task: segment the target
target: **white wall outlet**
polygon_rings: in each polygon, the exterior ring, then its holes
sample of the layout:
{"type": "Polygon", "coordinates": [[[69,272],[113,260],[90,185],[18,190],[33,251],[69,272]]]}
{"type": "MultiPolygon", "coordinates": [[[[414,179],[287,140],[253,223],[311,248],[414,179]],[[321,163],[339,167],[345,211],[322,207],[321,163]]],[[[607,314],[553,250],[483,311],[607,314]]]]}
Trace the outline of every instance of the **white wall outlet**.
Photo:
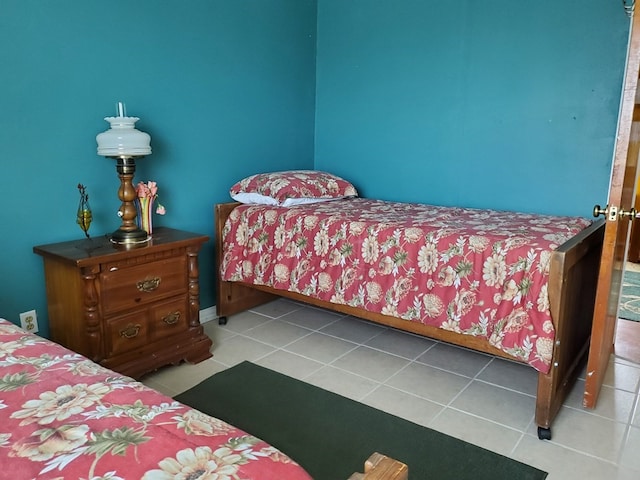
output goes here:
{"type": "Polygon", "coordinates": [[[36,310],[33,310],[21,313],[20,312],[20,317],[21,327],[26,330],[32,333],[37,333],[39,329],[38,330],[38,326],[36,310]]]}

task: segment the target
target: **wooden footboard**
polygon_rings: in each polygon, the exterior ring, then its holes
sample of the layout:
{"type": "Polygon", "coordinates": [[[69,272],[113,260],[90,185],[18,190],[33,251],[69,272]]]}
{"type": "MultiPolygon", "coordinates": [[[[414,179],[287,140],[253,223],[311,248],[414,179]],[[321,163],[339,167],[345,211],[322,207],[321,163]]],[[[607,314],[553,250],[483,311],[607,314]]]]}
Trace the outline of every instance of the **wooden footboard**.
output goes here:
{"type": "Polygon", "coordinates": [[[582,362],[588,351],[594,308],[599,267],[604,235],[605,219],[601,219],[559,247],[552,255],[548,290],[551,314],[556,330],[556,339],[551,370],[547,375],[539,373],[536,408],[536,421],[540,438],[550,438],[550,427],[552,422],[574,381],[582,362]]]}
{"type": "MultiPolygon", "coordinates": [[[[548,374],[539,374],[536,408],[536,421],[540,438],[550,438],[550,426],[575,379],[581,361],[588,350],[599,265],[604,233],[604,220],[599,220],[553,252],[550,265],[549,296],[552,317],[557,331],[551,370],[548,374]]],[[[346,305],[334,304],[291,292],[237,282],[227,282],[220,279],[219,269],[222,259],[222,231],[226,219],[238,203],[227,203],[215,205],[215,243],[217,263],[217,312],[223,324],[226,317],[280,297],[286,298],[360,318],[475,350],[517,361],[519,360],[494,347],[486,339],[461,334],[414,322],[367,311],[346,305]]]]}
{"type": "Polygon", "coordinates": [[[222,252],[223,250],[221,242],[224,225],[227,218],[231,212],[239,203],[233,201],[232,203],[216,204],[214,211],[214,220],[215,236],[214,243],[216,263],[215,267],[216,271],[216,304],[217,314],[220,319],[221,323],[226,323],[226,317],[278,298],[277,294],[270,294],[254,289],[250,285],[246,285],[235,282],[222,281],[220,277],[220,266],[222,263],[222,252]]]}

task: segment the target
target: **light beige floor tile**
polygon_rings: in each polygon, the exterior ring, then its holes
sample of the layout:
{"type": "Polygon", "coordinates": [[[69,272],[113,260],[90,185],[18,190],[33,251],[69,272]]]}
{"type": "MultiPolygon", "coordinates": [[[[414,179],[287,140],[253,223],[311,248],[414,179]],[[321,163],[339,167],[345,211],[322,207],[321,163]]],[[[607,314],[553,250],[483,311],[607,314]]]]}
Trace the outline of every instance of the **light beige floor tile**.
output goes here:
{"type": "Polygon", "coordinates": [[[602,459],[607,461],[614,462],[618,460],[627,426],[621,423],[568,407],[562,407],[552,426],[552,442],[602,459]]]}
{"type": "Polygon", "coordinates": [[[537,395],[538,372],[530,366],[499,358],[494,358],[488,366],[478,375],[477,379],[530,395],[537,395]]]}
{"type": "Polygon", "coordinates": [[[517,446],[512,457],[513,458],[550,473],[546,480],[630,480],[635,477],[627,477],[630,471],[618,468],[613,464],[563,447],[548,441],[543,441],[527,434],[517,446]]]}
{"type": "Polygon", "coordinates": [[[324,364],[292,353],[281,350],[277,350],[256,361],[255,363],[262,366],[300,380],[302,380],[322,368],[324,364]]]}
{"type": "Polygon", "coordinates": [[[631,366],[636,368],[640,368],[640,364],[631,360],[618,356],[614,354],[611,359],[617,363],[628,366],[631,366]]]}
{"type": "Polygon", "coordinates": [[[156,381],[152,378],[145,379],[141,380],[146,386],[155,390],[169,397],[173,397],[182,392],[180,392],[164,385],[161,383],[156,381]]]}
{"type": "Polygon", "coordinates": [[[330,365],[382,383],[400,370],[408,364],[409,360],[389,354],[367,347],[361,346],[349,352],[335,360],[330,365]]]}
{"type": "Polygon", "coordinates": [[[423,426],[427,426],[436,415],[444,408],[443,406],[411,394],[396,389],[385,385],[382,385],[361,399],[362,402],[375,408],[408,420],[423,426]]]}
{"type": "Polygon", "coordinates": [[[351,317],[343,317],[327,326],[322,328],[320,332],[346,340],[361,344],[381,333],[386,328],[378,325],[351,317]]]}
{"type": "Polygon", "coordinates": [[[640,477],[640,471],[633,469],[629,469],[625,467],[620,466],[615,469],[615,471],[612,476],[606,477],[601,477],[610,480],[608,479],[616,480],[638,480],[640,477]]]}
{"type": "Polygon", "coordinates": [[[610,386],[619,389],[625,390],[633,393],[637,393],[640,382],[640,367],[629,364],[621,363],[615,360],[609,364],[603,382],[604,385],[610,386]]]}
{"type": "Polygon", "coordinates": [[[325,366],[304,379],[306,382],[354,400],[360,400],[381,384],[369,379],[329,366],[325,366]]]}
{"type": "Polygon", "coordinates": [[[452,407],[492,421],[523,432],[532,420],[535,412],[535,398],[497,386],[475,380],[451,403],[452,407]]]}
{"type": "Polygon", "coordinates": [[[239,335],[231,338],[219,345],[214,346],[213,355],[214,360],[228,366],[233,366],[245,360],[251,361],[255,361],[265,356],[273,351],[274,347],[268,345],[246,337],[239,335]]]}
{"type": "Polygon", "coordinates": [[[182,392],[201,382],[212,375],[227,368],[226,367],[210,358],[197,364],[191,364],[185,363],[175,366],[168,366],[163,368],[152,374],[143,377],[143,383],[150,382],[163,385],[166,390],[172,392],[172,396],[182,392]]]}
{"type": "Polygon", "coordinates": [[[389,328],[366,342],[366,345],[376,349],[412,360],[415,359],[429,349],[436,345],[435,341],[422,337],[390,328],[389,328]]]}
{"type": "Polygon", "coordinates": [[[491,356],[446,344],[440,342],[422,355],[418,357],[416,361],[438,368],[472,378],[476,376],[492,359],[491,356]]]}
{"type": "Polygon", "coordinates": [[[596,406],[593,410],[583,408],[583,399],[585,384],[584,380],[578,380],[563,404],[590,413],[618,421],[626,423],[630,422],[631,417],[636,401],[636,395],[627,391],[612,388],[607,386],[603,386],[600,391],[596,406]]]}
{"type": "Polygon", "coordinates": [[[231,330],[225,328],[219,325],[217,321],[211,321],[204,324],[203,327],[205,333],[212,341],[214,345],[224,341],[229,338],[233,336],[237,335],[237,333],[231,330]]]}
{"type": "Polygon", "coordinates": [[[640,427],[640,396],[637,396],[636,399],[635,413],[633,415],[631,425],[638,427],[640,427]]]}
{"type": "Polygon", "coordinates": [[[310,334],[311,330],[278,320],[274,320],[245,331],[243,334],[247,336],[276,347],[280,347],[286,345],[302,338],[310,334]]]}
{"type": "Polygon", "coordinates": [[[414,362],[409,365],[385,382],[385,384],[441,404],[446,405],[457,395],[458,395],[469,382],[468,378],[448,372],[426,365],[414,362]]]}
{"type": "Polygon", "coordinates": [[[141,380],[144,384],[148,380],[154,379],[154,381],[162,383],[166,385],[170,385],[175,382],[177,377],[186,375],[190,369],[207,369],[212,368],[208,364],[211,359],[208,359],[194,365],[183,362],[177,365],[167,365],[162,367],[154,372],[150,372],[143,376],[141,380]]]}
{"type": "Polygon", "coordinates": [[[620,465],[634,470],[638,472],[638,478],[640,478],[640,428],[633,426],[629,427],[628,435],[624,444],[620,461],[620,465]]]}
{"type": "Polygon", "coordinates": [[[513,448],[524,434],[520,432],[475,416],[447,407],[438,415],[435,418],[428,426],[441,432],[506,456],[509,456],[513,448]]]}
{"type": "Polygon", "coordinates": [[[279,319],[299,326],[313,330],[318,330],[345,316],[318,309],[307,307],[303,307],[293,312],[288,313],[280,317],[279,319]]]}
{"type": "Polygon", "coordinates": [[[295,342],[284,347],[285,350],[298,354],[323,363],[330,363],[343,355],[357,347],[357,344],[321,333],[314,332],[309,335],[302,338],[295,342]]]}
{"type": "Polygon", "coordinates": [[[245,311],[229,317],[227,324],[223,326],[225,329],[233,332],[240,333],[272,321],[272,319],[263,315],[249,311],[245,311]]]}
{"type": "Polygon", "coordinates": [[[174,388],[180,393],[183,392],[205,380],[216,373],[224,370],[228,367],[213,360],[209,360],[195,366],[202,368],[190,370],[182,371],[177,376],[175,382],[167,385],[174,388]]]}
{"type": "Polygon", "coordinates": [[[301,304],[285,299],[281,298],[265,304],[252,308],[251,311],[256,312],[262,315],[272,318],[278,318],[286,314],[302,308],[301,304]]]}

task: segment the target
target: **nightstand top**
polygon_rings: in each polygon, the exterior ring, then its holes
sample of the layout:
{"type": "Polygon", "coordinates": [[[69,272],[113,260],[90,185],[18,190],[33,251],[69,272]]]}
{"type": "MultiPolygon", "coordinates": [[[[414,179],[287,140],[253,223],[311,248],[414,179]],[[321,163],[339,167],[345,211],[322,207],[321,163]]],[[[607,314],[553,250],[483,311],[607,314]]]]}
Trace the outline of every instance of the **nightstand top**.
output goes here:
{"type": "Polygon", "coordinates": [[[197,245],[198,247],[209,240],[208,236],[196,233],[183,231],[164,227],[156,227],[148,243],[127,249],[112,243],[108,235],[81,239],[32,247],[35,254],[74,264],[80,267],[101,263],[107,260],[114,261],[175,248],[197,245]]]}

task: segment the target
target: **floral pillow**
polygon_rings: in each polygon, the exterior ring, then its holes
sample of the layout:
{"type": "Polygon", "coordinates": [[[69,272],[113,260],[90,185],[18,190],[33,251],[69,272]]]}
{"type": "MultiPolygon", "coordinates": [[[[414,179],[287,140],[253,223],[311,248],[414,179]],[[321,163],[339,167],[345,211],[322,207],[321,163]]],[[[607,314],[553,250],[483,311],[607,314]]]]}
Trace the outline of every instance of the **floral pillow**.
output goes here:
{"type": "Polygon", "coordinates": [[[242,203],[288,206],[353,197],[357,196],[357,191],[351,183],[337,176],[326,172],[307,170],[293,170],[256,174],[242,179],[231,187],[230,194],[233,199],[242,203]]]}

